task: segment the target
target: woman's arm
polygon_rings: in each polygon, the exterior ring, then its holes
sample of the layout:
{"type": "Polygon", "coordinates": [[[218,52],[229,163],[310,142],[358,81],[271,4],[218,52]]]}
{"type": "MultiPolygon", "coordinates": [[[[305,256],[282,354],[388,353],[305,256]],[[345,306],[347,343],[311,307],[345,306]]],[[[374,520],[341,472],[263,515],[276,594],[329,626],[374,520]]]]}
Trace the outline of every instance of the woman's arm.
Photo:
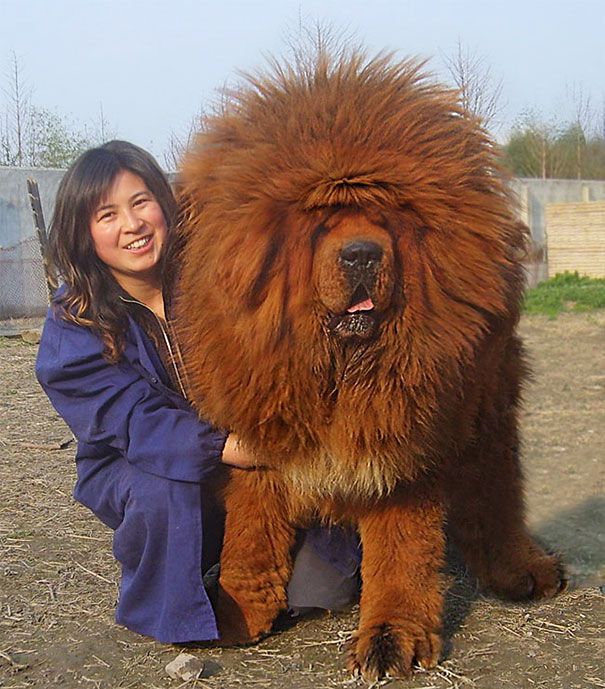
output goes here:
{"type": "Polygon", "coordinates": [[[227,434],[200,420],[192,409],[178,407],[162,391],[155,387],[130,363],[109,364],[103,357],[103,343],[93,332],[50,315],[45,324],[36,365],[36,375],[56,410],[66,422],[79,440],[93,445],[103,444],[121,452],[128,461],[142,470],[168,479],[199,482],[208,476],[221,460],[227,434]]]}

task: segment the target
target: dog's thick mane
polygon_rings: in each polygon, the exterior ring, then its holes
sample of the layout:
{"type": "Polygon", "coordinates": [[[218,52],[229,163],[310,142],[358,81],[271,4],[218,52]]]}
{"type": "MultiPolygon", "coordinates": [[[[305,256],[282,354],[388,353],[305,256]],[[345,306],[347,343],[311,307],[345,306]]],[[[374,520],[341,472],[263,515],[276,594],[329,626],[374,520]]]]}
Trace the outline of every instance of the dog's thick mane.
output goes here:
{"type": "Polygon", "coordinates": [[[369,60],[360,52],[331,57],[320,52],[316,59],[292,65],[275,65],[271,74],[252,77],[233,94],[221,113],[209,119],[184,164],[181,181],[186,245],[181,288],[187,299],[178,303],[186,359],[193,375],[192,398],[196,407],[216,424],[233,430],[270,463],[288,467],[293,480],[335,491],[330,478],[334,472],[350,476],[342,492],[387,492],[399,479],[408,478],[440,458],[460,431],[459,411],[468,403],[463,377],[472,387],[474,367],[488,332],[510,332],[515,322],[523,280],[517,257],[524,243],[492,145],[477,120],[460,109],[455,93],[432,82],[415,61],[397,62],[385,55],[369,60]],[[310,281],[316,240],[327,218],[342,212],[371,213],[389,233],[396,251],[398,289],[390,317],[382,324],[378,339],[360,349],[334,343],[324,330],[324,314],[310,281]]]}

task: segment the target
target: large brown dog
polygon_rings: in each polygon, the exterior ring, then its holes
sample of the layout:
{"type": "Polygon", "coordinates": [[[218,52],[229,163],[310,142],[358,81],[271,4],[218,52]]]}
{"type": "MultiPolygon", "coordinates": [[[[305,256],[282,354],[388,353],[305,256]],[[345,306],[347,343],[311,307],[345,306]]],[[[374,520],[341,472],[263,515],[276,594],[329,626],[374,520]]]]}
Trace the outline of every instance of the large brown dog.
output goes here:
{"type": "Polygon", "coordinates": [[[357,525],[363,548],[360,626],[350,647],[349,666],[367,679],[408,675],[414,664],[432,668],[440,658],[443,599],[444,523],[446,515],[456,542],[483,587],[512,599],[551,597],[563,586],[558,559],[543,552],[525,530],[517,422],[520,387],[525,374],[521,344],[514,333],[523,285],[520,257],[526,237],[516,218],[491,145],[476,120],[460,110],[453,93],[428,81],[413,62],[396,63],[384,55],[369,61],[356,52],[332,59],[320,52],[315,59],[275,67],[273,74],[251,79],[208,124],[182,168],[186,242],[178,314],[188,327],[183,340],[194,402],[202,414],[221,427],[232,429],[259,458],[261,470],[234,472],[226,492],[227,519],[218,608],[219,625],[225,642],[249,642],[266,634],[285,605],[295,528],[318,518],[357,525]]]}

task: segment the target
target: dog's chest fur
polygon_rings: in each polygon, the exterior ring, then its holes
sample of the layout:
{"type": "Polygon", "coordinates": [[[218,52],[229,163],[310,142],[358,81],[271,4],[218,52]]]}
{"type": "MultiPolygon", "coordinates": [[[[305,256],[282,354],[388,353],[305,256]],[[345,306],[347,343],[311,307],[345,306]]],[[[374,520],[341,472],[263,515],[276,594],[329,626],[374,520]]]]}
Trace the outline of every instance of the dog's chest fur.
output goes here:
{"type": "Polygon", "coordinates": [[[360,501],[374,500],[389,495],[403,476],[397,458],[383,455],[371,454],[353,459],[349,458],[340,458],[321,449],[315,456],[299,457],[279,468],[280,474],[290,493],[308,505],[318,505],[327,500],[333,500],[356,503],[360,501]]]}

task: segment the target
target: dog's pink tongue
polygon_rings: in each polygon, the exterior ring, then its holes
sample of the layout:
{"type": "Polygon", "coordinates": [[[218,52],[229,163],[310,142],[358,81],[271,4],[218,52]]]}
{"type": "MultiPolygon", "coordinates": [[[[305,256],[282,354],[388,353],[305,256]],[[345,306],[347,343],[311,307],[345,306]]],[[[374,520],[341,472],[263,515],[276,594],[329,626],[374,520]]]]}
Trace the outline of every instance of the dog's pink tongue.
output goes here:
{"type": "Polygon", "coordinates": [[[367,311],[373,309],[374,305],[370,297],[367,299],[352,306],[347,309],[347,313],[352,313],[360,311],[367,311]]]}

